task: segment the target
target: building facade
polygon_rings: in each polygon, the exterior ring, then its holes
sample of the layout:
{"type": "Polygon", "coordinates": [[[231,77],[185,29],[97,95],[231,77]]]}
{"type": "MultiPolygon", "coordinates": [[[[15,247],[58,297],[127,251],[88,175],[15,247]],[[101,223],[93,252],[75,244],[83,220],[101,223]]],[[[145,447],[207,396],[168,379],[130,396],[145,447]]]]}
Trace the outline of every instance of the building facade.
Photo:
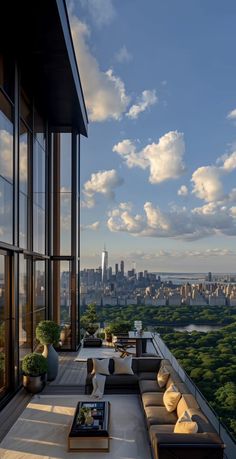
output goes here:
{"type": "Polygon", "coordinates": [[[65,0],[43,0],[39,2],[23,2],[4,2],[1,6],[2,23],[0,33],[0,408],[21,384],[20,362],[25,354],[37,348],[35,333],[36,326],[41,320],[52,319],[61,325],[61,347],[68,350],[76,349],[79,342],[79,304],[78,284],[79,262],[79,171],[80,135],[87,135],[87,115],[71,35],[65,0]]]}

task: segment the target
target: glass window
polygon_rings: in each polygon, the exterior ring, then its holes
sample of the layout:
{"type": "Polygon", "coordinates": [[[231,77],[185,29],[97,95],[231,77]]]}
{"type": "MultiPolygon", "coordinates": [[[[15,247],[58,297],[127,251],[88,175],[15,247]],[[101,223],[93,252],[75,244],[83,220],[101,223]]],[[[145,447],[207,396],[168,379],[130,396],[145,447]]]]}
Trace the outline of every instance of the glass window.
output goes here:
{"type": "Polygon", "coordinates": [[[37,111],[36,109],[34,112],[34,135],[37,140],[41,145],[43,148],[44,150],[45,148],[45,124],[42,118],[37,111]]]}
{"type": "Polygon", "coordinates": [[[45,152],[39,143],[36,140],[34,143],[34,153],[33,176],[33,239],[34,252],[45,253],[45,152]]]}
{"type": "Polygon", "coordinates": [[[29,272],[28,274],[29,261],[22,256],[24,255],[20,255],[19,272],[19,348],[20,360],[29,352],[32,350],[32,316],[31,305],[29,297],[29,272]]]}
{"type": "Polygon", "coordinates": [[[34,264],[34,313],[33,311],[34,317],[34,340],[35,338],[35,332],[37,324],[42,320],[45,320],[46,314],[46,288],[45,265],[45,261],[41,260],[37,260],[34,264]]]}
{"type": "Polygon", "coordinates": [[[19,211],[20,239],[20,246],[27,249],[27,238],[28,216],[28,202],[29,198],[28,193],[28,165],[30,141],[30,134],[28,130],[23,122],[21,122],[20,129],[20,135],[19,158],[19,192],[20,194],[19,199],[20,213],[19,211]]]}
{"type": "Polygon", "coordinates": [[[32,123],[33,117],[32,112],[32,108],[29,97],[28,97],[23,89],[21,89],[20,102],[20,110],[21,116],[27,125],[31,128],[32,128],[32,123]]]}
{"type": "Polygon", "coordinates": [[[11,243],[13,242],[13,132],[12,111],[12,107],[0,90],[0,240],[4,242],[11,243]]]}
{"type": "Polygon", "coordinates": [[[72,179],[71,148],[71,134],[64,134],[66,133],[60,135],[61,144],[60,159],[60,231],[60,255],[71,255],[71,183],[72,179]]]}
{"type": "Polygon", "coordinates": [[[61,328],[61,337],[60,337],[62,348],[71,348],[71,261],[53,261],[53,294],[54,302],[53,306],[54,312],[54,317],[56,321],[60,324],[61,328]]]}
{"type": "Polygon", "coordinates": [[[9,274],[8,257],[0,253],[0,398],[4,394],[8,387],[9,383],[8,373],[9,365],[9,320],[7,320],[9,317],[9,296],[10,288],[8,284],[9,274]]]}

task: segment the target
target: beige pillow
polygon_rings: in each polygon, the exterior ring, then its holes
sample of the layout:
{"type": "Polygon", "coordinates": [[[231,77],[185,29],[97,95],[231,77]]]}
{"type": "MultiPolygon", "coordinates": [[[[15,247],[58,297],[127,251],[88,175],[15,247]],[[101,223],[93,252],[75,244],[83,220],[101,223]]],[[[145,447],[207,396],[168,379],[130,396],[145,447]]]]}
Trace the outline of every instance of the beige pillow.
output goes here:
{"type": "Polygon", "coordinates": [[[127,356],[123,358],[114,358],[114,373],[112,374],[126,374],[133,375],[134,373],[132,369],[132,356],[127,356]]]}
{"type": "Polygon", "coordinates": [[[198,426],[197,422],[192,421],[191,417],[188,412],[189,411],[185,411],[182,415],[183,416],[179,417],[175,425],[174,429],[174,433],[185,433],[190,434],[199,432],[198,431],[198,426]]]}
{"type": "Polygon", "coordinates": [[[179,401],[181,397],[181,393],[178,390],[176,386],[172,384],[172,385],[167,388],[163,396],[163,400],[165,407],[168,412],[171,412],[175,410],[179,401]]]}
{"type": "Polygon", "coordinates": [[[157,375],[157,380],[158,384],[160,387],[161,388],[165,387],[168,380],[170,374],[168,370],[164,367],[166,366],[161,366],[157,375]]]}
{"type": "Polygon", "coordinates": [[[109,368],[109,358],[99,359],[95,359],[94,357],[93,362],[93,369],[92,373],[97,373],[105,375],[110,375],[109,368]]]}

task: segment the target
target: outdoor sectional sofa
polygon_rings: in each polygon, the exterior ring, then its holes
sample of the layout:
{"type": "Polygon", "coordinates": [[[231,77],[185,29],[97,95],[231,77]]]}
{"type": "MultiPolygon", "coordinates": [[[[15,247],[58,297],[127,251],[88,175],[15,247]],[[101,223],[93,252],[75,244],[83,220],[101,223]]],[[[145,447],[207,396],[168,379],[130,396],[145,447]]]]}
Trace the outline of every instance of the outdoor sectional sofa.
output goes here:
{"type": "MultiPolygon", "coordinates": [[[[109,366],[110,375],[106,377],[105,393],[140,393],[141,403],[149,437],[152,453],[154,459],[223,459],[224,445],[221,439],[209,421],[200,409],[198,403],[180,377],[173,368],[168,360],[157,358],[149,358],[132,358],[132,368],[135,375],[116,375],[112,374],[114,370],[114,362],[112,358],[110,359],[109,366]],[[186,409],[191,413],[193,421],[196,421],[198,425],[198,432],[193,434],[174,433],[174,429],[177,419],[186,409]],[[178,403],[176,410],[172,412],[168,412],[165,407],[163,400],[164,391],[173,383],[182,395],[178,403]],[[170,374],[165,388],[160,388],[157,379],[157,374],[161,365],[165,366],[170,374]]],[[[88,358],[87,363],[86,393],[91,393],[92,389],[93,367],[93,360],[88,358]]]]}

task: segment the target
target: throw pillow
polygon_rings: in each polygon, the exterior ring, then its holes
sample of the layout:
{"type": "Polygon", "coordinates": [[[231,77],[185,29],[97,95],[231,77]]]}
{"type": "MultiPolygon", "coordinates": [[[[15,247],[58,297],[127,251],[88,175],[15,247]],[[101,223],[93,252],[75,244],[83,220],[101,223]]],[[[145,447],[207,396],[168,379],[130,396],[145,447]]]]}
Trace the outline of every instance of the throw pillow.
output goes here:
{"type": "Polygon", "coordinates": [[[178,390],[176,386],[172,384],[166,390],[163,396],[163,400],[164,404],[165,407],[168,412],[171,412],[175,410],[179,401],[181,397],[181,393],[178,390]]]}
{"type": "Polygon", "coordinates": [[[198,431],[198,426],[197,422],[192,421],[191,417],[188,412],[189,411],[185,411],[182,415],[183,416],[179,417],[175,425],[174,429],[174,433],[185,433],[190,434],[199,432],[198,431]]]}
{"type": "Polygon", "coordinates": [[[168,370],[164,367],[166,366],[161,366],[158,372],[157,376],[157,380],[158,384],[160,387],[161,388],[165,387],[168,380],[170,374],[168,370]]]}
{"type": "Polygon", "coordinates": [[[132,356],[127,356],[123,358],[114,358],[114,373],[112,374],[126,374],[133,375],[134,373],[132,369],[132,356]]]}
{"type": "Polygon", "coordinates": [[[105,375],[110,375],[109,368],[109,358],[99,359],[95,359],[94,357],[93,362],[93,369],[92,373],[94,374],[95,372],[96,374],[99,373],[105,375]]]}

